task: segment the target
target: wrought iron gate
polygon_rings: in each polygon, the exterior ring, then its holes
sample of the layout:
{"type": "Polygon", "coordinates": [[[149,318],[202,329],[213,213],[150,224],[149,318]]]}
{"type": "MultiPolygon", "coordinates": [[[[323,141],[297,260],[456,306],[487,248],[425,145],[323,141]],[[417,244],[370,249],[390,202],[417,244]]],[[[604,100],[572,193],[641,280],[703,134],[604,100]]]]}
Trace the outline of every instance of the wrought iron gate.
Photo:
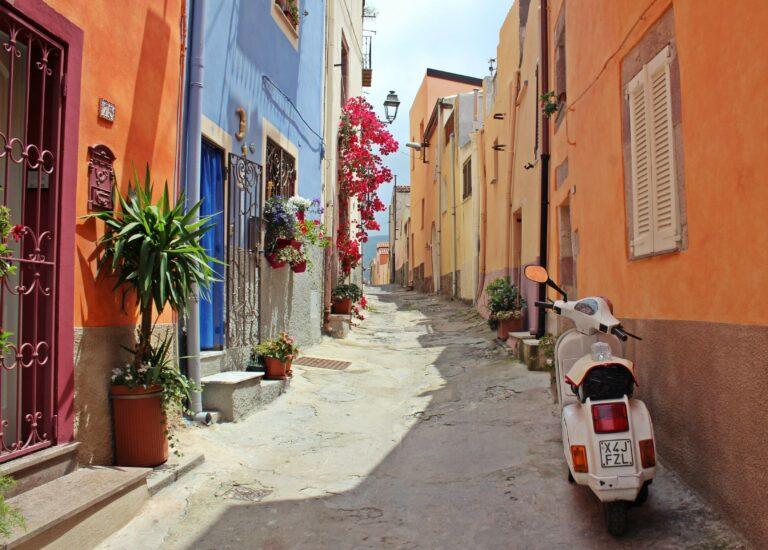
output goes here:
{"type": "Polygon", "coordinates": [[[54,442],[56,350],[55,329],[57,259],[59,222],[60,156],[64,70],[64,47],[42,31],[35,30],[6,7],[0,9],[0,161],[0,194],[13,226],[10,235],[2,235],[10,250],[4,260],[14,271],[3,276],[0,288],[0,326],[8,335],[8,344],[0,355],[0,462],[49,446],[54,442]]]}
{"type": "Polygon", "coordinates": [[[259,271],[259,255],[261,244],[261,232],[262,206],[261,202],[262,166],[236,154],[230,153],[228,157],[228,190],[229,194],[227,223],[228,227],[227,244],[227,347],[231,349],[249,347],[259,341],[260,310],[259,271]]]}

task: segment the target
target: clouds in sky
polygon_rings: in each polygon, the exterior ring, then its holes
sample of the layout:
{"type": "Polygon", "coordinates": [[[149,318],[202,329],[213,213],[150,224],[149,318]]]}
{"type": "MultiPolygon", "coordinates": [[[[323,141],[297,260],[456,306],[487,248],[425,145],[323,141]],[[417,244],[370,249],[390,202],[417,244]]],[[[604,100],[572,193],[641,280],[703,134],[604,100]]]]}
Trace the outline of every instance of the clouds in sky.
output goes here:
{"type": "MultiPolygon", "coordinates": [[[[404,144],[410,140],[408,115],[411,105],[427,67],[482,78],[488,74],[488,59],[495,58],[499,30],[512,4],[512,0],[367,0],[366,4],[378,10],[378,17],[374,20],[366,19],[365,27],[374,31],[372,60],[373,72],[373,83],[366,96],[383,118],[383,103],[389,90],[396,90],[401,101],[400,110],[391,130],[401,146],[400,151],[387,158],[386,163],[398,177],[398,184],[409,184],[409,158],[404,144]]],[[[380,197],[388,204],[391,197],[392,184],[380,187],[380,197]]],[[[387,212],[377,215],[383,232],[387,232],[387,212]]]]}

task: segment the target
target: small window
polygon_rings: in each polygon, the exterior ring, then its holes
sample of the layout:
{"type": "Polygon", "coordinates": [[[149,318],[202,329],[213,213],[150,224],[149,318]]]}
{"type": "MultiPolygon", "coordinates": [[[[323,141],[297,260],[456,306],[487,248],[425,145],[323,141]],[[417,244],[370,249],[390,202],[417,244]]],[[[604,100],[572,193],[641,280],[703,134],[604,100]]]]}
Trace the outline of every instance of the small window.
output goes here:
{"type": "Polygon", "coordinates": [[[627,98],[629,105],[629,119],[632,219],[630,248],[634,257],[673,251],[680,247],[681,236],[675,160],[670,69],[670,49],[668,45],[647,64],[643,65],[639,73],[630,81],[627,91],[627,98]]]}
{"type": "Polygon", "coordinates": [[[565,116],[567,96],[566,67],[566,43],[565,12],[566,8],[564,3],[558,18],[556,25],[554,39],[554,55],[555,69],[554,73],[555,81],[554,91],[558,107],[558,111],[555,121],[556,128],[558,128],[563,116],[565,116]]]}
{"type": "Polygon", "coordinates": [[[472,162],[470,157],[463,165],[463,170],[462,168],[463,176],[462,197],[465,199],[471,196],[472,192],[472,162]]]}
{"type": "Polygon", "coordinates": [[[268,137],[266,147],[266,198],[268,199],[273,196],[277,196],[287,198],[293,196],[296,192],[296,159],[289,153],[274,141],[268,137]]]}
{"type": "Polygon", "coordinates": [[[298,45],[300,18],[300,0],[273,0],[271,9],[272,17],[275,22],[285,35],[294,48],[298,49],[298,45]]]}

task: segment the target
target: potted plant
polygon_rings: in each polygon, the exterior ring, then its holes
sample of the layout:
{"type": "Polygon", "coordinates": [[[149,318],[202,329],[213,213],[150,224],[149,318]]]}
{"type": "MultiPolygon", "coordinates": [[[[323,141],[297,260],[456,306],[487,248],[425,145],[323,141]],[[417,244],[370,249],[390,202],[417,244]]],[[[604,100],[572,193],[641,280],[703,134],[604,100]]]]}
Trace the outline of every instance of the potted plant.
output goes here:
{"type": "Polygon", "coordinates": [[[492,328],[496,325],[498,338],[506,340],[510,332],[522,330],[522,316],[526,303],[521,296],[517,286],[510,283],[507,278],[498,278],[487,285],[486,289],[490,314],[489,323],[492,328]]]}
{"type": "Polygon", "coordinates": [[[253,347],[253,354],[261,358],[264,362],[266,375],[265,378],[282,380],[292,376],[292,361],[298,356],[299,350],[295,343],[295,339],[284,332],[280,332],[277,338],[261,343],[253,347]]]}
{"type": "Polygon", "coordinates": [[[277,253],[288,246],[301,247],[300,243],[295,240],[296,234],[296,210],[287,200],[281,197],[273,196],[265,202],[264,213],[264,219],[266,227],[265,238],[265,256],[270,266],[275,269],[283,267],[287,264],[277,259],[277,253]]]}
{"type": "Polygon", "coordinates": [[[113,399],[116,460],[122,466],[155,466],[167,461],[169,432],[167,428],[169,412],[182,408],[194,388],[184,375],[180,373],[172,358],[172,341],[169,336],[153,342],[153,309],[159,314],[167,307],[182,315],[192,298],[194,285],[205,296],[215,275],[212,265],[216,260],[209,256],[200,242],[201,236],[213,226],[210,217],[192,221],[201,204],[197,203],[187,211],[183,194],[172,206],[166,186],[158,202],[154,203],[149,166],[144,183],[134,174],[134,185],[129,184],[127,196],[117,195],[120,211],[104,211],[87,216],[104,221],[106,232],[98,241],[97,253],[99,257],[97,276],[112,275],[116,279],[114,289],[132,293],[136,298],[141,320],[131,362],[113,371],[111,394],[113,399]]]}
{"type": "Polygon", "coordinates": [[[336,314],[350,314],[353,302],[358,302],[363,297],[362,290],[354,283],[348,284],[340,284],[335,287],[332,292],[332,311],[336,314]]]}
{"type": "Polygon", "coordinates": [[[298,247],[292,246],[287,246],[278,250],[275,255],[276,261],[284,265],[289,263],[293,272],[300,273],[305,271],[309,260],[305,251],[298,247]]]}

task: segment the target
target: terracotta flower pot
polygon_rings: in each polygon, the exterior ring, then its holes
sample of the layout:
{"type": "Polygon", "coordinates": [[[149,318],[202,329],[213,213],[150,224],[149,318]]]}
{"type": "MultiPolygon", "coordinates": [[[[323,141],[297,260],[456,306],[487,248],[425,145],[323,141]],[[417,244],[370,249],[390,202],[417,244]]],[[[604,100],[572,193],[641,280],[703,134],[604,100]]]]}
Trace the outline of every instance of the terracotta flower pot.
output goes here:
{"type": "Polygon", "coordinates": [[[147,388],[130,388],[126,386],[112,386],[110,391],[113,406],[115,451],[115,461],[118,466],[153,467],[165,463],[168,459],[168,441],[166,435],[166,420],[162,410],[161,395],[162,390],[160,386],[154,386],[147,388]]]}
{"type": "Polygon", "coordinates": [[[335,314],[350,314],[352,305],[352,301],[351,298],[345,298],[343,299],[334,299],[332,306],[332,312],[335,314]]]}
{"type": "Polygon", "coordinates": [[[275,358],[265,357],[264,358],[266,373],[265,379],[269,379],[284,380],[289,374],[291,367],[291,362],[283,362],[275,358]]]}
{"type": "Polygon", "coordinates": [[[265,253],[265,257],[267,261],[271,268],[276,269],[282,268],[286,265],[285,261],[278,260],[276,253],[265,253]]]}
{"type": "Polygon", "coordinates": [[[295,264],[292,264],[291,267],[292,271],[296,273],[301,273],[305,272],[307,267],[307,261],[303,261],[295,264]]]}
{"type": "Polygon", "coordinates": [[[502,340],[506,340],[510,332],[518,332],[522,331],[523,327],[523,321],[522,316],[518,319],[511,318],[513,319],[500,320],[498,325],[497,334],[498,338],[502,340]]]}
{"type": "Polygon", "coordinates": [[[290,245],[297,250],[301,250],[303,243],[302,241],[294,239],[290,240],[290,245]]]}

